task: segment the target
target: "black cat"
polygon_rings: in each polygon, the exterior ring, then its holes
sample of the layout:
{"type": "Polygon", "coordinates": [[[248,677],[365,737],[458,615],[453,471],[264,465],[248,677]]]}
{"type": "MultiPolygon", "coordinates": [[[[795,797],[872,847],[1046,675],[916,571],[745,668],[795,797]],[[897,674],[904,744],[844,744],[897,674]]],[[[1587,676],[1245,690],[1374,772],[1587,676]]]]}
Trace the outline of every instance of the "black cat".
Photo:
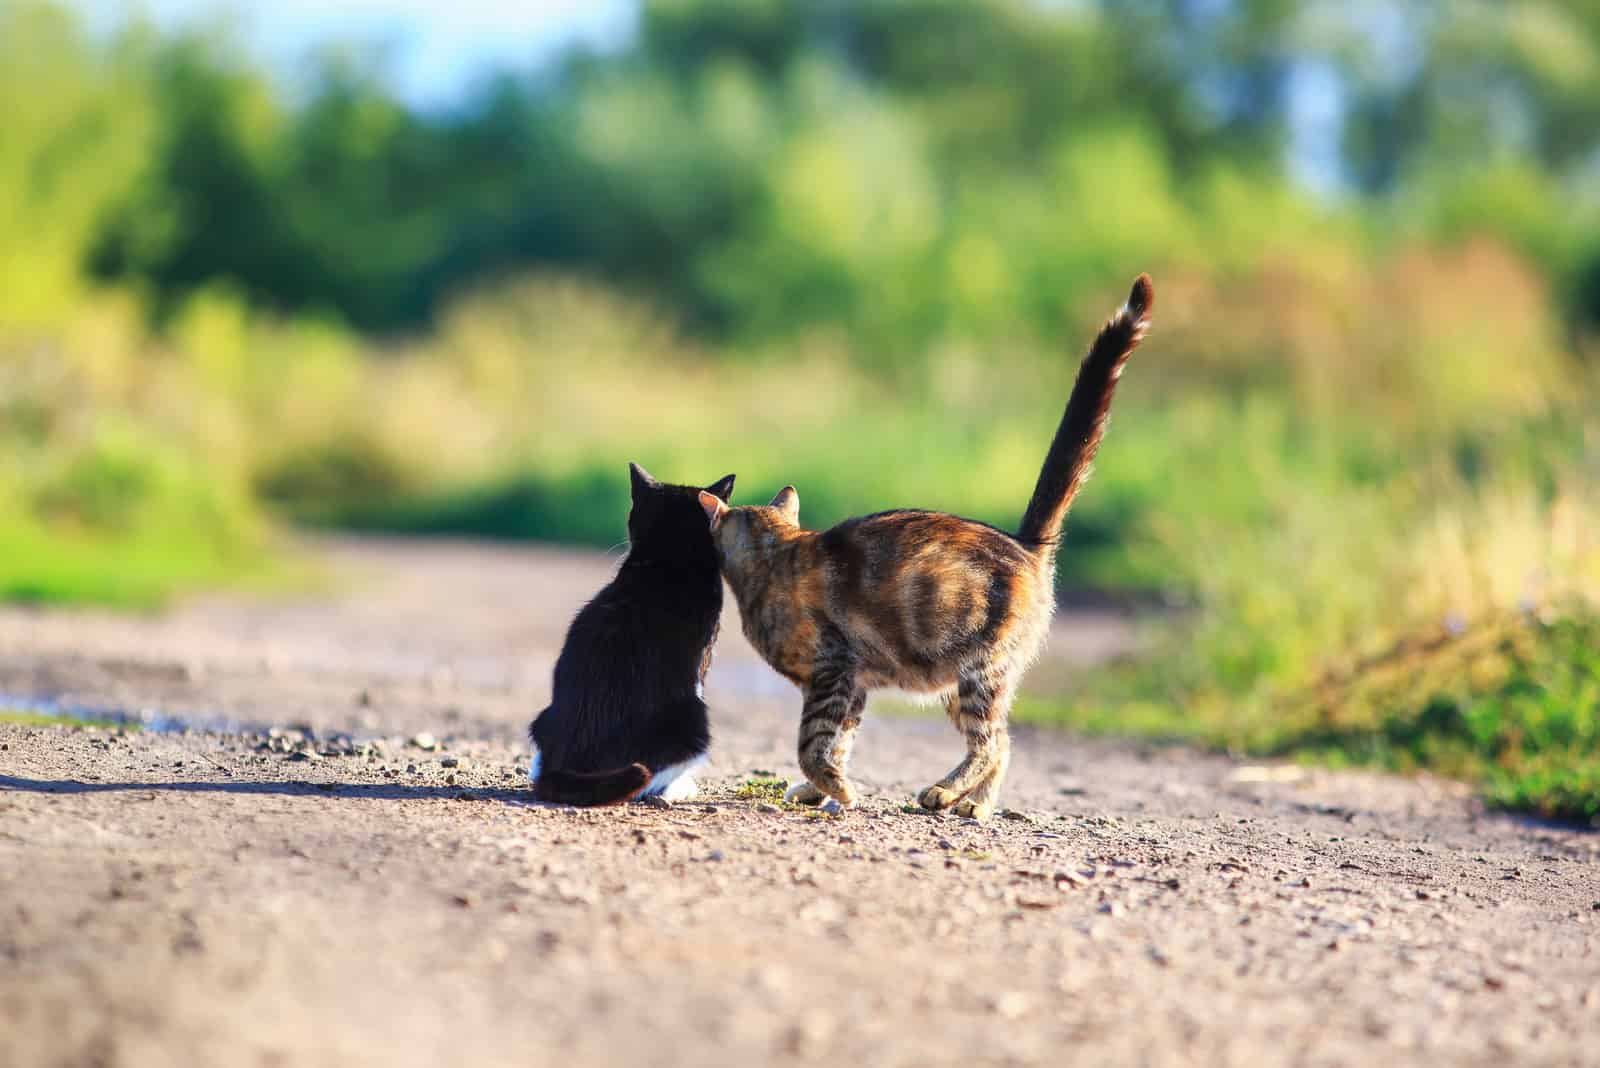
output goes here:
{"type": "MultiPolygon", "coordinates": [[[[570,627],[554,670],[551,704],[530,724],[529,736],[536,749],[529,773],[537,800],[578,805],[605,805],[657,793],[672,801],[692,796],[698,788],[689,773],[705,756],[711,740],[703,687],[719,627],[723,590],[717,557],[698,497],[700,488],[660,484],[636,464],[630,464],[632,506],[628,519],[630,549],[615,578],[580,611],[570,627]]],[[[727,502],[736,476],[730,474],[705,489],[727,502]]]]}

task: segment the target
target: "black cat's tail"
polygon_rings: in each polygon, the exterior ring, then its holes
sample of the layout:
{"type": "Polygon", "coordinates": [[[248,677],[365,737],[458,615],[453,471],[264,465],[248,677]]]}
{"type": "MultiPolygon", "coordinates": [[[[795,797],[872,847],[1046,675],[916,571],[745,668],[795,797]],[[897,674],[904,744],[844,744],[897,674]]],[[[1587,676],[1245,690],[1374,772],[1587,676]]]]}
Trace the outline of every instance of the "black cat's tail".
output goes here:
{"type": "Polygon", "coordinates": [[[542,768],[532,790],[535,798],[542,802],[583,806],[601,806],[621,803],[632,799],[645,789],[652,777],[652,772],[643,764],[635,763],[625,767],[608,771],[589,773],[565,772],[542,768]]]}
{"type": "Polygon", "coordinates": [[[1135,280],[1126,304],[1105,324],[1081,364],[1076,381],[1017,535],[1023,543],[1053,551],[1063,520],[1085,479],[1104,432],[1114,392],[1125,362],[1145,335],[1153,302],[1153,286],[1147,274],[1135,280]]]}

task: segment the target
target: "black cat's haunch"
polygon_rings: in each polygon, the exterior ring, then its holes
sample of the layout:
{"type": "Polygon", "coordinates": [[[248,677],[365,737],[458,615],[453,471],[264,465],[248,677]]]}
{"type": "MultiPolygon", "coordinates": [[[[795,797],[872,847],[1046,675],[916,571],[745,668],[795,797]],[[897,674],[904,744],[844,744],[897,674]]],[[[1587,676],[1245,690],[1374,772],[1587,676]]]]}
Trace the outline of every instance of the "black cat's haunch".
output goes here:
{"type": "MultiPolygon", "coordinates": [[[[632,506],[628,519],[630,549],[615,578],[580,611],[570,627],[554,670],[551,704],[530,724],[529,737],[536,749],[529,773],[537,800],[578,805],[606,805],[653,793],[675,801],[697,792],[690,771],[707,753],[711,739],[703,686],[719,628],[723,590],[717,555],[698,498],[702,488],[661,484],[636,464],[630,465],[632,506]]],[[[729,474],[704,490],[728,502],[736,476],[729,474]]]]}

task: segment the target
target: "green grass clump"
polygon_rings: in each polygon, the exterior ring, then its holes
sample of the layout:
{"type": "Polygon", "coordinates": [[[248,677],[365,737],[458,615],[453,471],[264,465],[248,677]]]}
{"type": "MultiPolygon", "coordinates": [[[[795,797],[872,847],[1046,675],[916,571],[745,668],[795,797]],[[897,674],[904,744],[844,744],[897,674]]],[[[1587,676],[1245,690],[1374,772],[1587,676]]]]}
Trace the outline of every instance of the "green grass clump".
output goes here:
{"type": "Polygon", "coordinates": [[[1416,634],[1380,652],[1294,687],[1265,687],[1253,693],[1229,695],[1214,688],[1160,697],[1161,672],[1148,664],[1127,665],[1097,682],[1103,689],[1099,697],[1072,703],[1026,702],[1019,709],[1019,718],[1101,732],[1178,740],[1262,756],[1290,757],[1335,765],[1373,765],[1402,772],[1429,770],[1479,784],[1491,804],[1555,818],[1590,821],[1600,817],[1600,611],[1582,604],[1560,610],[1518,614],[1416,634]]]}
{"type": "Polygon", "coordinates": [[[1600,815],[1600,614],[1579,610],[1545,619],[1529,616],[1482,623],[1414,650],[1397,650],[1392,661],[1314,696],[1308,713],[1315,718],[1291,744],[1298,750],[1332,759],[1349,758],[1399,769],[1426,768],[1483,783],[1488,799],[1505,807],[1556,817],[1589,821],[1600,815]]]}
{"type": "Polygon", "coordinates": [[[61,726],[76,729],[122,729],[133,731],[141,729],[139,724],[111,720],[80,717],[69,714],[7,708],[0,708],[0,724],[19,726],[48,727],[61,726]]]}
{"type": "Polygon", "coordinates": [[[784,804],[784,794],[788,784],[784,779],[772,777],[749,777],[736,788],[734,796],[740,800],[784,804]]]}
{"type": "Polygon", "coordinates": [[[123,537],[86,535],[79,533],[57,534],[41,526],[0,523],[0,600],[47,605],[99,604],[117,608],[139,610],[156,607],[181,593],[224,585],[251,584],[269,586],[284,580],[291,571],[280,559],[219,549],[214,543],[179,532],[162,535],[123,537]]]}

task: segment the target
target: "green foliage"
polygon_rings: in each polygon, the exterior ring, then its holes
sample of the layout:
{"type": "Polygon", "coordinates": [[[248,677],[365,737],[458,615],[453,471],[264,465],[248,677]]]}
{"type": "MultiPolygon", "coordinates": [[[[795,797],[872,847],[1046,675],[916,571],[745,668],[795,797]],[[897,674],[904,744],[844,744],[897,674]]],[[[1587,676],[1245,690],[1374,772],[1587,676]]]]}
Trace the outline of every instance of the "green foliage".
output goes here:
{"type": "Polygon", "coordinates": [[[109,730],[138,731],[143,728],[137,723],[127,723],[108,720],[87,718],[65,713],[40,712],[7,708],[0,705],[0,725],[35,727],[62,727],[75,730],[109,730]]]}
{"type": "Polygon", "coordinates": [[[1400,771],[1426,769],[1480,783],[1492,803],[1556,818],[1590,821],[1600,815],[1600,614],[1592,604],[1575,603],[1535,615],[1514,615],[1412,635],[1377,654],[1299,686],[1252,693],[1189,693],[1184,705],[1163,694],[1155,665],[1127,668],[1095,698],[1070,707],[1032,701],[1021,708],[1024,718],[1106,732],[1173,738],[1267,756],[1291,756],[1339,765],[1372,764],[1400,771]],[[1223,699],[1234,702],[1232,710],[1217,707],[1223,699]]]}
{"type": "Polygon", "coordinates": [[[1469,5],[1446,16],[1397,0],[1388,16],[1424,50],[1415,70],[1369,69],[1371,21],[1329,5],[1144,3],[1044,5],[1017,0],[840,0],[739,4],[694,0],[647,3],[637,45],[613,57],[571,57],[556,75],[492,78],[462,107],[444,115],[409,111],[360,59],[326,60],[295,107],[233,41],[212,33],[159,38],[137,25],[97,52],[58,8],[40,0],[8,0],[14,95],[27,103],[16,139],[30,157],[30,180],[7,186],[60,212],[56,249],[68,273],[85,257],[97,276],[147,286],[158,317],[218,281],[277,311],[327,313],[362,328],[390,331],[427,324],[454,292],[519,264],[558,267],[619,281],[679,310],[694,328],[744,340],[788,337],[828,325],[849,332],[872,363],[904,365],[941,333],[1054,336],[1077,311],[1063,306],[1105,276],[1203,261],[1225,269],[1304,238],[1308,212],[1286,192],[1284,138],[1296,65],[1323,70],[1350,99],[1341,168],[1441,234],[1493,231],[1553,272],[1572,311],[1593,310],[1599,203],[1580,189],[1600,140],[1594,20],[1576,4],[1469,5]],[[71,165],[93,150],[96,167],[71,165]]]}
{"type": "Polygon", "coordinates": [[[0,123],[0,328],[36,328],[68,315],[82,291],[81,262],[108,208],[129,190],[150,147],[152,127],[150,87],[138,63],[143,44],[134,34],[109,51],[97,52],[75,21],[60,7],[26,0],[0,1],[0,100],[6,104],[5,122],[0,123]]]}
{"type": "Polygon", "coordinates": [[[219,547],[213,539],[183,528],[142,532],[130,536],[106,537],[78,533],[64,535],[34,524],[9,520],[0,524],[0,600],[40,604],[99,604],[128,610],[157,607],[176,593],[207,589],[225,583],[283,581],[282,566],[274,560],[219,547]]]}

